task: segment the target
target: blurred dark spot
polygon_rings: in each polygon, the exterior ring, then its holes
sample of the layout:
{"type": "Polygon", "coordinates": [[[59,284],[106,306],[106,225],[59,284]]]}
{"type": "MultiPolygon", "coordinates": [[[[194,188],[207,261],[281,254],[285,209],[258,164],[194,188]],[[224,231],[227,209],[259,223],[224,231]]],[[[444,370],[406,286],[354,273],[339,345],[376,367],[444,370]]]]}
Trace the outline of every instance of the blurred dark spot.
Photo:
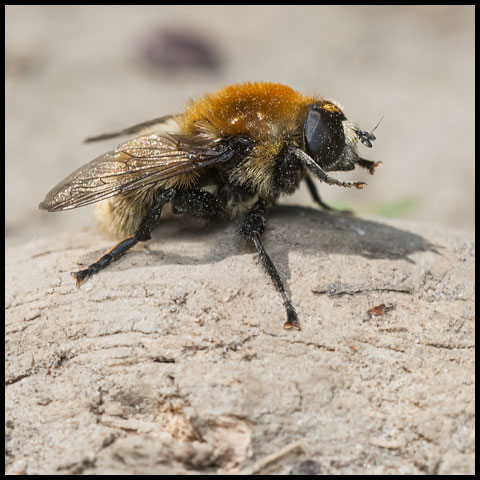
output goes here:
{"type": "Polygon", "coordinates": [[[8,79],[13,78],[34,76],[42,71],[42,69],[46,63],[45,56],[41,52],[36,50],[28,51],[9,51],[11,50],[5,52],[5,78],[8,79]]]}
{"type": "Polygon", "coordinates": [[[145,63],[153,67],[172,71],[181,70],[198,70],[217,71],[221,66],[222,62],[220,53],[216,44],[202,32],[187,29],[183,28],[165,29],[150,32],[145,39],[141,48],[141,56],[145,63]]]}

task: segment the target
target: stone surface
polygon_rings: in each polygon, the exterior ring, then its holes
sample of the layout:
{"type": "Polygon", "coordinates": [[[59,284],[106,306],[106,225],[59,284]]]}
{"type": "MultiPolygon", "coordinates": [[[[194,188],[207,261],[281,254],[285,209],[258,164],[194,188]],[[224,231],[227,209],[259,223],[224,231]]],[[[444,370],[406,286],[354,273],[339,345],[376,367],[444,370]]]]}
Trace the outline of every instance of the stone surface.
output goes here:
{"type": "Polygon", "coordinates": [[[264,242],[287,284],[301,321],[301,331],[283,330],[284,313],[280,298],[259,265],[253,249],[235,236],[235,225],[218,225],[211,229],[181,218],[165,221],[151,242],[136,246],[130,253],[77,288],[69,273],[93,261],[112,245],[92,228],[76,230],[9,248],[6,253],[6,473],[50,474],[309,473],[342,474],[474,474],[474,233],[404,223],[330,214],[302,207],[281,207],[272,212],[264,242]],[[378,317],[366,312],[384,303],[388,308],[378,317]]]}

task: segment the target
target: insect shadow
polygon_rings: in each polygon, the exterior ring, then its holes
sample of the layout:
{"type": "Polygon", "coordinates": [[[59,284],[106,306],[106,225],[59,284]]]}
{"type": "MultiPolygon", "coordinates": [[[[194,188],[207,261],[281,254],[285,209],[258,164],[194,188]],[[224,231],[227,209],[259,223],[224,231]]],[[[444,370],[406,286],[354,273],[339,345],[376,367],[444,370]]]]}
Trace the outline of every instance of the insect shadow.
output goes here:
{"type": "MultiPolygon", "coordinates": [[[[313,208],[283,205],[272,208],[271,214],[264,236],[265,244],[285,278],[290,278],[288,255],[290,251],[297,251],[311,255],[327,255],[331,254],[356,255],[371,259],[387,259],[415,263],[410,257],[413,253],[429,251],[438,254],[437,247],[420,235],[376,221],[363,219],[349,215],[327,213],[313,208]]],[[[233,256],[255,253],[255,249],[248,242],[237,235],[235,224],[217,223],[207,223],[188,217],[175,216],[161,222],[146,246],[148,253],[141,249],[131,251],[122,259],[109,267],[109,270],[128,270],[135,267],[156,267],[160,265],[192,265],[216,263],[233,256]]],[[[88,259],[81,259],[87,263],[104,250],[89,252],[88,259]]]]}

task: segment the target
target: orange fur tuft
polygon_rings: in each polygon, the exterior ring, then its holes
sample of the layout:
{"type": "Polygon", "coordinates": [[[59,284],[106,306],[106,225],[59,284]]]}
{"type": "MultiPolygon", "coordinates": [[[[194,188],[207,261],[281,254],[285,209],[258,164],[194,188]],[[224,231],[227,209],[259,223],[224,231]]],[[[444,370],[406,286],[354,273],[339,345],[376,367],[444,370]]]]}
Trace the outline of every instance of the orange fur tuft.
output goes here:
{"type": "Polygon", "coordinates": [[[277,83],[255,82],[227,86],[212,94],[208,94],[187,106],[185,114],[177,119],[182,131],[190,134],[197,133],[201,130],[214,136],[224,137],[246,133],[254,140],[260,140],[282,137],[291,133],[298,127],[298,117],[304,113],[309,104],[317,100],[312,97],[302,95],[289,87],[277,83]]]}

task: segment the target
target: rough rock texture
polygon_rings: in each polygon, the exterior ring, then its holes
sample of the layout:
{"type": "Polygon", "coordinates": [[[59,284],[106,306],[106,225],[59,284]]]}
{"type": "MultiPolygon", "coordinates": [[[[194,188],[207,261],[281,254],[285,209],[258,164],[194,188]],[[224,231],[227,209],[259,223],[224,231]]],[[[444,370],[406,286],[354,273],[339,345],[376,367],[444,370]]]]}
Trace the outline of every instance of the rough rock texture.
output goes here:
{"type": "Polygon", "coordinates": [[[6,250],[6,460],[8,473],[50,474],[175,474],[184,473],[465,474],[474,473],[474,235],[398,222],[383,223],[303,208],[282,207],[272,214],[264,242],[287,284],[302,321],[301,331],[285,331],[283,306],[249,246],[235,236],[235,225],[220,225],[210,229],[181,218],[166,221],[151,242],[140,246],[77,289],[69,272],[91,262],[112,245],[92,229],[64,234],[6,250]],[[381,316],[366,311],[383,303],[387,307],[381,316]]]}

